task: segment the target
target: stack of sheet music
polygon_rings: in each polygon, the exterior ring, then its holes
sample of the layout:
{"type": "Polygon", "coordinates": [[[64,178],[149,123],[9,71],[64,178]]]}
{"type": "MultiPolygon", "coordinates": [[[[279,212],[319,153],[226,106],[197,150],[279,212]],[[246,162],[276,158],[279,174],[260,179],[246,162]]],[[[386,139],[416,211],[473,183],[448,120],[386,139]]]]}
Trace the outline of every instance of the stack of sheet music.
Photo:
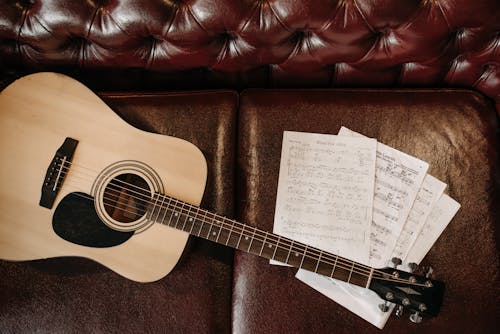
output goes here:
{"type": "MultiPolygon", "coordinates": [[[[426,172],[430,166],[425,162],[346,128],[342,127],[337,135],[330,135],[285,131],[283,141],[274,225],[274,232],[373,267],[386,267],[393,257],[403,259],[403,265],[420,262],[461,206],[445,193],[446,184],[426,172]]],[[[381,312],[378,305],[382,302],[375,292],[299,269],[296,277],[381,329],[387,320],[390,312],[381,312]]]]}

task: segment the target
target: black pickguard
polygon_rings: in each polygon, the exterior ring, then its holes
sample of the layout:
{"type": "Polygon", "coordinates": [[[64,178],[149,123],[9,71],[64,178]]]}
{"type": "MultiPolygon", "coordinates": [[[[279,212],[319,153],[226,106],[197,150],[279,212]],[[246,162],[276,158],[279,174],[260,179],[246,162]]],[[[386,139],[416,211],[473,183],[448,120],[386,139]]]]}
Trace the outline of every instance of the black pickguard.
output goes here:
{"type": "Polygon", "coordinates": [[[122,232],[111,229],[102,222],[95,211],[93,201],[88,199],[89,195],[81,193],[72,193],[64,197],[55,210],[52,224],[54,232],[59,236],[65,240],[79,245],[98,248],[112,247],[123,243],[132,237],[135,232],[122,232]]]}

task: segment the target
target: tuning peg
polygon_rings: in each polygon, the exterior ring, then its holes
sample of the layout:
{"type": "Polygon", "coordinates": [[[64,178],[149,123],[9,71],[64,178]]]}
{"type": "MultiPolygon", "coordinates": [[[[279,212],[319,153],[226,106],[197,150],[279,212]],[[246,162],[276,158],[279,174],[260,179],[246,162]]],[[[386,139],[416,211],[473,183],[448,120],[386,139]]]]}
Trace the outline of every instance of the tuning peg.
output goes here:
{"type": "Polygon", "coordinates": [[[431,267],[429,267],[427,273],[425,275],[426,278],[430,278],[430,276],[431,276],[433,272],[433,268],[431,267]]]}
{"type": "Polygon", "coordinates": [[[389,303],[385,302],[378,305],[378,306],[381,311],[385,313],[388,312],[389,308],[388,304],[389,303]]]}
{"type": "Polygon", "coordinates": [[[417,270],[418,266],[416,263],[412,262],[410,263],[408,263],[408,267],[410,272],[411,273],[415,272],[417,270]]]}
{"type": "Polygon", "coordinates": [[[400,258],[394,257],[391,259],[392,265],[393,263],[393,268],[395,268],[401,264],[402,264],[402,260],[400,258]]]}
{"type": "Polygon", "coordinates": [[[401,317],[403,315],[404,311],[404,309],[402,305],[399,305],[396,311],[395,310],[395,314],[397,317],[401,317]]]}
{"type": "Polygon", "coordinates": [[[413,323],[421,323],[422,319],[422,316],[418,313],[420,312],[416,312],[412,314],[411,314],[409,318],[413,323]]]}

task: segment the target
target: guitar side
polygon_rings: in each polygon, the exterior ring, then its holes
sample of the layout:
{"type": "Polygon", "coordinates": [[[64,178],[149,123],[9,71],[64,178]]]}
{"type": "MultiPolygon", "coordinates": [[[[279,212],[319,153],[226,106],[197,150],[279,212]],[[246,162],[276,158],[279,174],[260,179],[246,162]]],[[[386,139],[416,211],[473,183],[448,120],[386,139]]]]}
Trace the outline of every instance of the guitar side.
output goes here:
{"type": "Polygon", "coordinates": [[[63,75],[52,73],[38,73],[19,79],[0,93],[0,209],[0,259],[18,261],[61,256],[80,256],[92,259],[130,279],[143,282],[158,280],[172,270],[181,255],[189,234],[160,224],[154,224],[143,231],[134,233],[126,242],[110,247],[99,248],[81,245],[65,240],[55,233],[53,227],[53,217],[56,209],[66,195],[76,192],[90,194],[95,190],[97,177],[111,165],[122,162],[123,172],[134,171],[134,161],[152,170],[158,177],[158,186],[165,194],[197,206],[202,198],[206,177],[206,163],[202,153],[193,145],[177,138],[149,133],[136,129],[124,122],[92,92],[76,81],[63,75]],[[56,151],[68,136],[78,141],[71,165],[52,207],[48,209],[39,205],[42,185],[48,169],[56,151]]]}

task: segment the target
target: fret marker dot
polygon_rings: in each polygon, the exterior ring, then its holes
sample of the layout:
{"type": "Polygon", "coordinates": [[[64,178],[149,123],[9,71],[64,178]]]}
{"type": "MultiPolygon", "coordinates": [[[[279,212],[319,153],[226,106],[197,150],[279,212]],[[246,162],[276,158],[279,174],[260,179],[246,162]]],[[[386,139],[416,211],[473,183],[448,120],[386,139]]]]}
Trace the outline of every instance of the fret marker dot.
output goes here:
{"type": "Polygon", "coordinates": [[[193,218],[189,218],[189,221],[193,221],[193,218]]]}
{"type": "Polygon", "coordinates": [[[174,216],[178,216],[178,215],[177,211],[174,215],[174,216]]]}
{"type": "Polygon", "coordinates": [[[248,240],[250,238],[247,236],[245,236],[245,240],[248,240]]]}
{"type": "Polygon", "coordinates": [[[272,244],[270,242],[268,245],[269,248],[272,248],[272,244]]]}
{"type": "Polygon", "coordinates": [[[299,253],[297,252],[295,252],[295,256],[299,256],[299,253]]]}
{"type": "Polygon", "coordinates": [[[216,234],[216,232],[211,233],[215,236],[216,234]]]}

